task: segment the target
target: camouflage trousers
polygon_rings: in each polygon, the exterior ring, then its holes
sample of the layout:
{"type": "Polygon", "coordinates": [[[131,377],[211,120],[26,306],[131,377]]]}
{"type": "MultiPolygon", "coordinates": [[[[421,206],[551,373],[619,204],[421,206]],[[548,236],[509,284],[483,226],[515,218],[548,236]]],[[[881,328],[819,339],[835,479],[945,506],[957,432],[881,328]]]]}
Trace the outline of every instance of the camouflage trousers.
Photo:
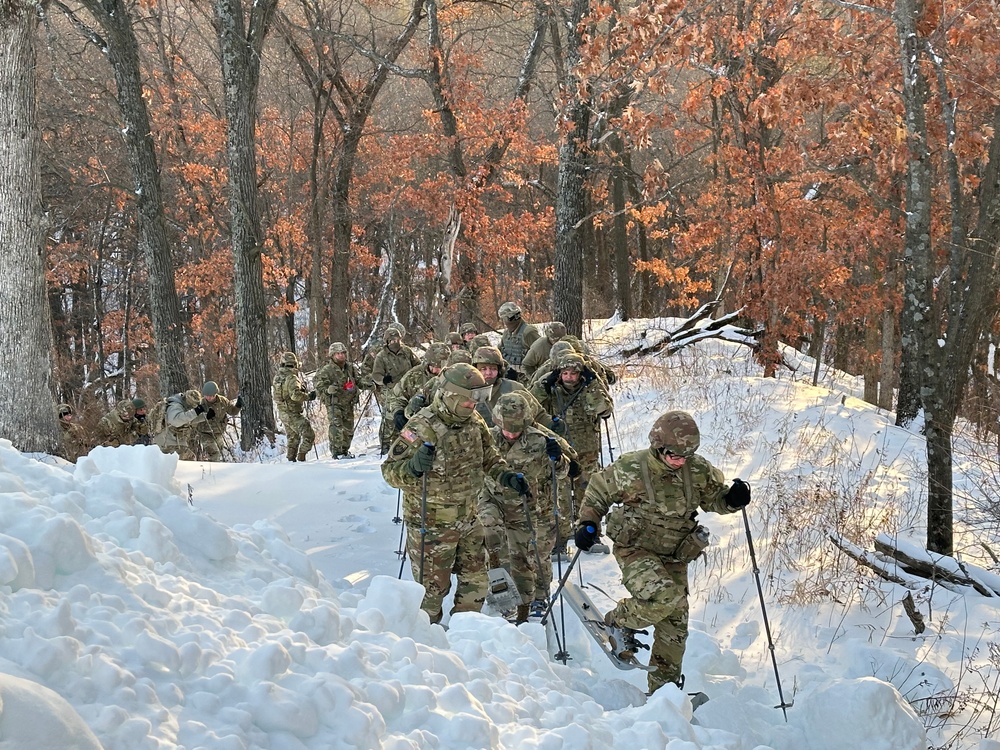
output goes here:
{"type": "MultiPolygon", "coordinates": [[[[585,490],[590,478],[598,469],[598,456],[596,452],[579,454],[578,460],[582,470],[581,475],[574,479],[568,477],[558,482],[558,497],[559,511],[558,528],[559,538],[565,547],[566,541],[573,538],[576,528],[576,521],[584,495],[585,490]]],[[[555,520],[552,520],[550,532],[554,538],[556,535],[555,520]]]]}
{"type": "Polygon", "coordinates": [[[614,553],[621,568],[623,584],[632,596],[621,600],[611,612],[611,617],[618,625],[638,630],[653,626],[655,630],[649,663],[657,668],[647,676],[650,693],[668,682],[679,683],[688,630],[688,596],[687,565],[673,562],[667,563],[660,556],[646,550],[615,546],[614,553]]]}
{"type": "Polygon", "coordinates": [[[404,501],[404,518],[407,528],[407,549],[414,581],[422,582],[425,592],[421,607],[435,624],[443,618],[443,602],[450,591],[452,574],[457,576],[457,584],[451,613],[470,611],[479,612],[484,604],[488,586],[485,562],[484,531],[477,513],[473,510],[462,512],[453,506],[449,508],[432,508],[428,513],[426,535],[421,535],[420,497],[405,496],[404,501]],[[455,521],[442,523],[450,516],[455,516],[455,521]]]}
{"type": "Polygon", "coordinates": [[[520,499],[515,500],[505,495],[500,504],[503,522],[485,528],[486,546],[492,556],[496,556],[496,562],[509,570],[524,603],[529,603],[534,599],[548,599],[552,578],[552,568],[549,558],[555,543],[554,528],[550,522],[553,512],[551,487],[546,483],[538,488],[539,496],[528,502],[530,520],[525,514],[524,505],[520,499]]]}
{"type": "Polygon", "coordinates": [[[380,450],[381,454],[388,454],[389,448],[399,433],[395,428],[394,419],[394,415],[387,411],[388,394],[388,389],[383,388],[376,390],[376,399],[380,408],[381,417],[379,430],[380,450]]]}
{"type": "Polygon", "coordinates": [[[209,433],[195,432],[190,436],[189,445],[195,455],[196,459],[214,462],[222,462],[222,457],[221,446],[222,436],[209,433]]]}
{"type": "Polygon", "coordinates": [[[301,456],[308,453],[315,441],[315,433],[308,419],[300,412],[290,412],[282,410],[278,413],[285,428],[287,439],[287,445],[286,456],[290,461],[295,460],[297,456],[301,456]]]}
{"type": "Polygon", "coordinates": [[[329,448],[331,455],[335,456],[348,453],[354,436],[354,411],[353,406],[344,406],[332,403],[327,405],[327,412],[329,424],[328,431],[329,448]]]}

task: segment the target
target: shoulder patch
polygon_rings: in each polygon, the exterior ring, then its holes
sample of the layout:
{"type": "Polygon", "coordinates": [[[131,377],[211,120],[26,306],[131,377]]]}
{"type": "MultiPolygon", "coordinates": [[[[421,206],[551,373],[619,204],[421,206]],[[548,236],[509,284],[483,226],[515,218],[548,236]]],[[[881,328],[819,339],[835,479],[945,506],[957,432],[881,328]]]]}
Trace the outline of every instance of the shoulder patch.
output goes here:
{"type": "Polygon", "coordinates": [[[399,436],[409,443],[413,443],[419,441],[419,436],[415,432],[410,429],[404,427],[399,436]]]}

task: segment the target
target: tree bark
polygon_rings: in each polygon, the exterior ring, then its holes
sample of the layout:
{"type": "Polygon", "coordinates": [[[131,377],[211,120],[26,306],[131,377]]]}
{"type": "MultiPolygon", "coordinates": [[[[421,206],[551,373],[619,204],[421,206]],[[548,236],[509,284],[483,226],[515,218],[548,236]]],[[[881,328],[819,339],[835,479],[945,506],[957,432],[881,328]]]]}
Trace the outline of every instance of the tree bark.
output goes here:
{"type": "Polygon", "coordinates": [[[278,0],[255,0],[247,20],[241,0],[216,0],[215,17],[220,45],[227,125],[228,186],[231,221],[231,243],[234,260],[236,309],[237,368],[243,400],[241,446],[247,451],[263,437],[273,435],[275,423],[270,387],[271,373],[266,343],[267,315],[262,272],[263,233],[257,179],[255,142],[256,106],[262,46],[278,0]]]}
{"type": "Polygon", "coordinates": [[[40,142],[36,112],[35,33],[38,21],[35,5],[24,0],[0,1],[0,337],[4,343],[0,348],[0,404],[0,434],[21,451],[64,454],[54,407],[50,355],[53,348],[49,310],[46,296],[43,212],[41,199],[40,142]]]}
{"type": "Polygon", "coordinates": [[[111,64],[117,87],[117,99],[123,122],[122,132],[128,161],[135,181],[134,197],[136,204],[139,245],[147,268],[149,305],[157,355],[161,393],[165,395],[180,392],[189,388],[189,379],[184,367],[183,350],[184,332],[175,282],[175,271],[167,234],[160,173],[148,111],[143,93],[138,46],[130,13],[122,0],[82,0],[85,6],[103,30],[106,38],[103,48],[111,64]]]}

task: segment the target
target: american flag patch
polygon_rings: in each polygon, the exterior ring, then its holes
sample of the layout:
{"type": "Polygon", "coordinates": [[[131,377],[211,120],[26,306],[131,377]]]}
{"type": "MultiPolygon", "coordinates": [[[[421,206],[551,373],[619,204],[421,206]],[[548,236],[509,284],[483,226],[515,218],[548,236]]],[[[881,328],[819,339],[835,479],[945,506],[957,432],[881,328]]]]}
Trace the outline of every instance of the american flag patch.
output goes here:
{"type": "Polygon", "coordinates": [[[418,440],[418,436],[411,430],[403,428],[405,429],[401,433],[401,437],[405,439],[407,442],[412,443],[418,440]]]}

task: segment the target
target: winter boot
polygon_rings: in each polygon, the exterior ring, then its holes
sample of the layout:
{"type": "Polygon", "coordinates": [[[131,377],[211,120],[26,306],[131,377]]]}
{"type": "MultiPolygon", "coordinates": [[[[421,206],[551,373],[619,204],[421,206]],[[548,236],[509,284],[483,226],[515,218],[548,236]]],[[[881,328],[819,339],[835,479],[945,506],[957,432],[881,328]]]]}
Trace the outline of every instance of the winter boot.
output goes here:
{"type": "Polygon", "coordinates": [[[568,555],[564,544],[561,548],[557,547],[552,550],[550,557],[552,561],[556,561],[561,557],[564,561],[568,560],[568,555]]]}
{"type": "Polygon", "coordinates": [[[305,462],[308,454],[306,453],[299,453],[297,457],[297,461],[300,462],[305,462]]]}
{"type": "Polygon", "coordinates": [[[515,624],[517,625],[528,622],[529,614],[529,604],[521,604],[516,607],[515,624]]]}
{"type": "Polygon", "coordinates": [[[548,603],[545,599],[537,598],[530,603],[530,617],[539,618],[543,617],[548,607],[548,603]]]}
{"type": "Polygon", "coordinates": [[[646,631],[638,631],[619,625],[612,619],[612,609],[604,617],[605,628],[614,654],[617,658],[624,660],[633,659],[639,649],[649,649],[647,645],[637,640],[637,634],[646,634],[646,631]]]}
{"type": "Polygon", "coordinates": [[[292,453],[288,453],[287,455],[286,453],[286,459],[290,462],[295,462],[296,460],[296,454],[292,453]]]}

